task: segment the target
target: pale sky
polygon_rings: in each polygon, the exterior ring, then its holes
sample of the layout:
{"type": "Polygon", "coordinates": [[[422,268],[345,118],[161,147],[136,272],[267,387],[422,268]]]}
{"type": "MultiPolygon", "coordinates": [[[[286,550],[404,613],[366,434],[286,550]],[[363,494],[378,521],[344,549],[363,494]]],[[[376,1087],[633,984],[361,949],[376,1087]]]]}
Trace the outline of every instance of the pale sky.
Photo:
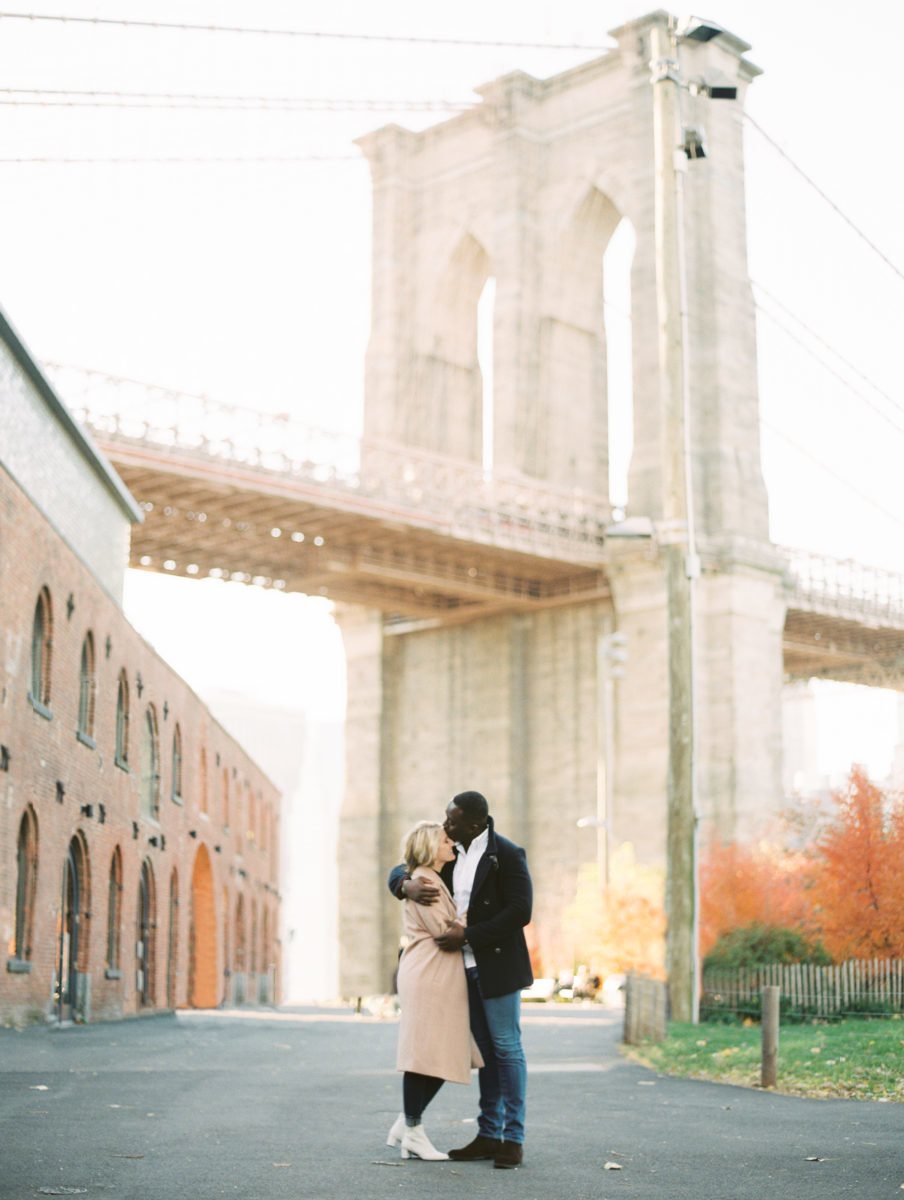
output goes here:
{"type": "MultiPolygon", "coordinates": [[[[441,112],[196,111],[23,105],[20,91],[0,121],[0,302],[36,356],[272,411],[292,412],[316,424],[355,432],[360,422],[370,276],[369,177],[351,139],[390,120],[414,128],[441,120],[441,112]],[[333,160],[272,164],[75,164],[14,162],[23,158],[269,157],[312,156],[333,160]]],[[[899,55],[904,39],[904,6],[897,1],[724,0],[703,13],[753,44],[748,56],[765,70],[748,94],[747,111],[898,269],[870,249],[755,130],[747,128],[750,268],[764,311],[759,322],[763,456],[775,541],[904,570],[904,507],[900,482],[904,427],[899,344],[904,321],[904,225],[900,218],[899,55]]],[[[280,37],[21,21],[0,16],[0,78],[3,88],[350,100],[471,101],[474,87],[515,68],[545,77],[599,52],[280,37]]],[[[296,0],[33,0],[10,11],[479,41],[571,42],[604,48],[607,30],[648,10],[647,5],[595,0],[523,0],[517,5],[460,0],[453,5],[296,0]]],[[[129,579],[128,608],[133,620],[195,687],[222,686],[224,673],[254,693],[269,653],[268,633],[281,621],[297,633],[300,705],[342,711],[341,656],[325,608],[294,598],[233,594],[229,587],[142,576],[129,579]],[[260,651],[224,664],[222,641],[238,620],[261,631],[260,651]],[[207,636],[181,640],[165,614],[196,611],[207,636]]],[[[856,700],[847,721],[852,756],[878,764],[896,735],[888,696],[884,719],[856,700]]]]}

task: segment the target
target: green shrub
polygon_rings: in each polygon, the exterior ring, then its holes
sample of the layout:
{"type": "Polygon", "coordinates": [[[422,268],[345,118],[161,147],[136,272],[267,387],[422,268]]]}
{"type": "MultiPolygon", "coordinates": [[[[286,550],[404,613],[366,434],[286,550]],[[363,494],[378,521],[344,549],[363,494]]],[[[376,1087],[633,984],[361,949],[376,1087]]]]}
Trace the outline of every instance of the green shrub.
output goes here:
{"type": "Polygon", "coordinates": [[[794,929],[751,924],[724,934],[706,956],[703,963],[704,970],[708,968],[729,968],[790,963],[813,963],[819,965],[829,965],[832,960],[820,942],[794,929]]]}

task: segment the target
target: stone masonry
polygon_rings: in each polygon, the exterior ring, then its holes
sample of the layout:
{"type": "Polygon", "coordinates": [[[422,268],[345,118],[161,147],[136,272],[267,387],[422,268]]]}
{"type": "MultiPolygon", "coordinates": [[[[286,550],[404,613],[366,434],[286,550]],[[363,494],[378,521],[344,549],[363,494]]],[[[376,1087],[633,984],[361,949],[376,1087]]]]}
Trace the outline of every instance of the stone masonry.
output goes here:
{"type": "MultiPolygon", "coordinates": [[[[477,352],[477,304],[488,279],[497,281],[493,327],[493,470],[605,495],[608,489],[606,337],[603,320],[603,253],[621,221],[630,221],[637,242],[631,274],[634,440],[629,482],[630,515],[661,519],[663,436],[659,388],[650,29],[669,20],[661,10],[614,31],[619,47],[604,57],[544,81],[516,72],[479,88],[479,107],[419,134],[388,126],[361,139],[374,176],[373,316],[366,375],[365,434],[482,462],[483,391],[477,352]]],[[[399,912],[384,884],[405,830],[417,819],[440,813],[455,791],[473,787],[486,793],[500,831],[526,847],[536,885],[534,941],[543,970],[569,965],[572,951],[562,933],[563,910],[574,899],[579,866],[596,856],[594,833],[576,822],[597,812],[603,719],[611,719],[614,747],[609,849],[631,841],[641,862],[664,862],[668,716],[665,581],[658,537],[630,542],[608,541],[601,558],[611,583],[611,603],[600,601],[404,633],[384,626],[381,613],[348,608],[340,614],[349,666],[348,781],[342,836],[349,868],[340,872],[343,992],[386,991],[398,948],[399,912]],[[601,638],[615,629],[627,636],[628,667],[612,688],[614,711],[606,718],[597,656],[601,638]]],[[[739,88],[734,102],[684,93],[683,123],[705,126],[709,156],[688,163],[685,212],[690,390],[689,432],[695,519],[703,574],[696,586],[695,640],[698,803],[703,826],[725,835],[752,830],[781,798],[780,700],[784,609],[781,574],[768,539],[767,499],[760,469],[754,310],[746,263],[742,110],[746,86],[760,72],[743,57],[748,45],[727,33],[706,44],[680,43],[680,69],[684,81],[719,78],[739,88]]]]}

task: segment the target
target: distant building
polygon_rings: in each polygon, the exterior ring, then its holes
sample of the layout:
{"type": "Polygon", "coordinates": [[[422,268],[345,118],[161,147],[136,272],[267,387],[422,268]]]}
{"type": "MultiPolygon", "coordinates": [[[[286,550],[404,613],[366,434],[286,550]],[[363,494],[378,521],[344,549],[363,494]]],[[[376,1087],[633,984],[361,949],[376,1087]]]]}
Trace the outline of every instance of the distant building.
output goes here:
{"type": "Polygon", "coordinates": [[[4,315],[0,312],[0,932],[7,945],[6,967],[0,974],[0,1022],[40,1019],[108,1019],[157,1009],[277,1000],[280,994],[279,897],[280,794],[272,782],[215,720],[188,686],[131,627],[120,608],[131,526],[142,515],[117,476],[71,417],[4,315]]]}

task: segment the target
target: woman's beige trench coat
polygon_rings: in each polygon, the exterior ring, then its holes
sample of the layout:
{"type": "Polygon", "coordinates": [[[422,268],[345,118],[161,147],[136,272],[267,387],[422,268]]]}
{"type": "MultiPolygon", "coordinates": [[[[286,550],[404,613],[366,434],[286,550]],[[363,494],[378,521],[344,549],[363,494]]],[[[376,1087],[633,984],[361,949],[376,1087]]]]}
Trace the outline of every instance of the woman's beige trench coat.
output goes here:
{"type": "Polygon", "coordinates": [[[397,986],[401,1011],[397,1063],[397,1070],[414,1072],[462,1084],[470,1083],[471,1066],[483,1066],[483,1061],[470,1032],[467,984],[461,952],[441,951],[432,940],[458,919],[454,902],[440,876],[429,867],[417,867],[412,877],[425,877],[439,888],[440,898],[431,906],[403,900],[404,931],[409,940],[400,961],[397,986]]]}

